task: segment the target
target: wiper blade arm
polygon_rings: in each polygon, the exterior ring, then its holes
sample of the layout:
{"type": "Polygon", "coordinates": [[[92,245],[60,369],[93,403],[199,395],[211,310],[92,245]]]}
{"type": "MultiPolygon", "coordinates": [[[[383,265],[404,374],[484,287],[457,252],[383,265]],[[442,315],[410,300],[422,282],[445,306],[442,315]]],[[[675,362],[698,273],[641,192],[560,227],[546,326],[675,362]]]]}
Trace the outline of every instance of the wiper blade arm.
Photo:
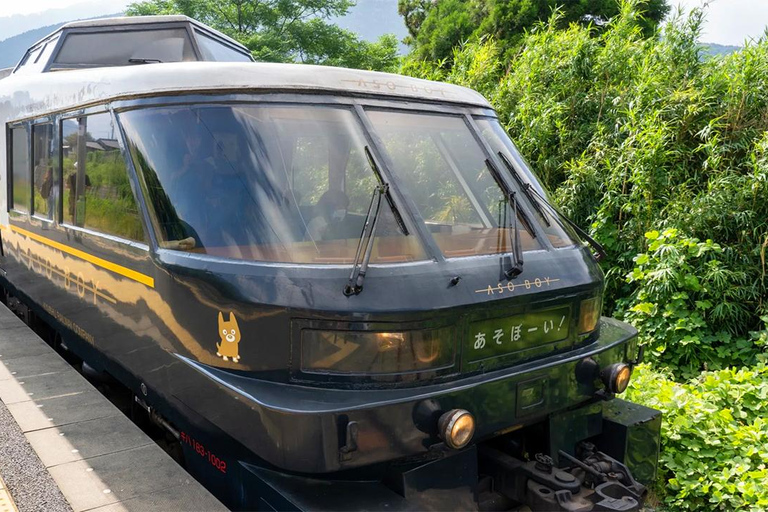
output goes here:
{"type": "Polygon", "coordinates": [[[378,222],[380,216],[382,196],[386,195],[388,191],[388,185],[384,184],[375,187],[373,192],[371,202],[365,220],[357,248],[353,266],[348,283],[343,290],[344,296],[349,296],[359,294],[363,288],[363,284],[371,257],[375,237],[375,233],[378,222]]]}
{"type": "MultiPolygon", "coordinates": [[[[507,184],[503,179],[499,171],[490,159],[486,159],[485,162],[488,169],[497,184],[501,189],[504,195],[507,200],[510,196],[514,196],[515,192],[509,188],[507,184]]],[[[536,238],[536,233],[530,220],[524,211],[520,210],[519,214],[526,226],[527,230],[533,238],[536,238]]]]}
{"type": "MultiPolygon", "coordinates": [[[[504,221],[499,223],[499,229],[506,229],[507,231],[509,244],[512,251],[512,267],[503,272],[508,279],[513,279],[522,273],[523,269],[523,255],[518,226],[518,212],[516,196],[516,192],[511,190],[501,176],[498,170],[488,158],[485,162],[488,169],[497,184],[501,189],[504,195],[505,208],[503,214],[504,221]],[[511,228],[515,231],[510,234],[507,224],[507,209],[512,210],[511,228]]],[[[522,211],[521,213],[525,223],[529,226],[529,231],[535,238],[535,232],[522,211]]]]}
{"type": "MultiPolygon", "coordinates": [[[[601,244],[595,240],[585,231],[553,205],[533,187],[529,184],[525,184],[523,188],[526,192],[526,194],[542,216],[546,221],[546,217],[540,209],[540,205],[544,205],[553,213],[555,217],[563,220],[576,231],[579,236],[595,249],[596,254],[594,255],[597,261],[601,261],[607,257],[605,250],[601,244]]],[[[519,183],[521,181],[518,175],[506,157],[502,152],[499,152],[499,156],[519,183]]],[[[548,221],[546,225],[551,225],[548,221]]]]}
{"type": "Polygon", "coordinates": [[[131,58],[127,61],[132,64],[143,64],[162,63],[162,60],[157,59],[143,58],[131,58]]]}
{"type": "Polygon", "coordinates": [[[370,146],[365,145],[364,150],[370,166],[374,172],[381,186],[385,187],[383,193],[388,203],[398,225],[404,235],[408,235],[409,232],[397,206],[392,197],[389,186],[374,159],[369,147],[370,146]]]}
{"type": "Polygon", "coordinates": [[[530,183],[524,183],[516,170],[503,152],[499,151],[498,154],[505,166],[516,182],[547,226],[551,225],[547,217],[542,210],[540,206],[532,194],[533,188],[530,183]]]}

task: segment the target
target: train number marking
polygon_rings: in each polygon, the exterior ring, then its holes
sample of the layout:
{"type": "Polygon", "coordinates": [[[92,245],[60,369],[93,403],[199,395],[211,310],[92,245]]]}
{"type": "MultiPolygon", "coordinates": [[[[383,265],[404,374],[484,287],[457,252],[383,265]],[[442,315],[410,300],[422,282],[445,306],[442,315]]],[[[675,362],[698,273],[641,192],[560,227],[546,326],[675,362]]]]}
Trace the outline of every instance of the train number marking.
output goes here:
{"type": "Polygon", "coordinates": [[[188,434],[184,432],[180,432],[180,438],[181,442],[186,444],[192,448],[197,454],[205,459],[213,466],[225,475],[227,471],[227,463],[209,450],[201,443],[196,440],[188,434]]]}

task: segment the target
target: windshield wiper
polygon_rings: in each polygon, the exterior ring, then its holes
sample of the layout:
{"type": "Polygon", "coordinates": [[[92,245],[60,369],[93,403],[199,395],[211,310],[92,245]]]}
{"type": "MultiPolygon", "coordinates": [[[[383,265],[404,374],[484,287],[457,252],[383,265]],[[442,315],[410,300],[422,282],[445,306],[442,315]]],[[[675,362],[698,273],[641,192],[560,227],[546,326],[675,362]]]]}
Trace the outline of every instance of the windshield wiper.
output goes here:
{"type": "Polygon", "coordinates": [[[387,201],[398,225],[403,234],[407,236],[409,232],[401,215],[393,199],[389,190],[389,185],[386,181],[374,159],[370,150],[369,146],[365,145],[364,150],[370,166],[374,172],[379,182],[379,184],[385,187],[383,194],[387,201]]]}
{"type": "Polygon", "coordinates": [[[521,178],[505,155],[500,150],[498,154],[507,169],[534,208],[544,221],[547,226],[550,226],[550,223],[540,206],[532,194],[533,189],[529,183],[525,183],[521,178]]]}
{"type": "Polygon", "coordinates": [[[343,290],[344,295],[349,296],[358,294],[362,291],[363,283],[371,256],[372,252],[376,229],[380,215],[382,197],[386,195],[388,191],[388,184],[376,185],[374,189],[357,248],[353,266],[348,283],[343,290]]]}
{"type": "MultiPolygon", "coordinates": [[[[512,264],[511,268],[504,271],[505,276],[509,279],[513,279],[521,274],[523,270],[523,255],[518,226],[518,212],[516,196],[516,192],[510,189],[495,166],[490,159],[486,159],[485,163],[489,171],[496,182],[503,192],[505,205],[503,226],[499,225],[499,229],[506,228],[508,236],[508,242],[512,250],[511,256],[512,264]],[[514,233],[510,233],[506,220],[508,218],[507,209],[512,210],[512,218],[511,222],[514,233]]],[[[523,212],[520,212],[526,224],[531,228],[529,221],[523,212]]],[[[529,229],[530,233],[535,236],[533,229],[529,229]]]]}
{"type": "Polygon", "coordinates": [[[594,257],[598,261],[603,260],[607,255],[602,245],[595,240],[574,222],[553,205],[529,183],[523,183],[516,170],[504,154],[501,151],[498,153],[508,170],[513,176],[542,218],[548,226],[551,225],[541,208],[541,205],[545,206],[553,213],[555,217],[563,220],[575,230],[579,236],[589,244],[595,251],[594,257]]]}
{"type": "Polygon", "coordinates": [[[342,292],[347,296],[359,294],[362,290],[363,284],[371,257],[377,225],[380,217],[382,197],[386,198],[395,219],[404,236],[409,234],[408,230],[390,193],[389,186],[374,159],[369,147],[365,145],[364,150],[370,166],[374,172],[379,183],[374,189],[357,248],[353,266],[348,283],[342,292]]]}
{"type": "Polygon", "coordinates": [[[158,59],[140,58],[131,58],[127,61],[132,64],[143,64],[162,63],[162,61],[158,59]]]}

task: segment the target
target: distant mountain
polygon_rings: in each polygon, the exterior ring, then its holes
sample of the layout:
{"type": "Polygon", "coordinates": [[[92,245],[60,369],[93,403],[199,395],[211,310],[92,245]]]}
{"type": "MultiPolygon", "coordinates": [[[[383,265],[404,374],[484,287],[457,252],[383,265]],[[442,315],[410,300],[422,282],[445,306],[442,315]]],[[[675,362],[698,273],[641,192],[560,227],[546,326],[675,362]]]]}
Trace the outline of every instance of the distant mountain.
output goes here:
{"type": "MultiPolygon", "coordinates": [[[[73,19],[54,24],[33,29],[0,41],[0,69],[15,66],[22,57],[27,49],[35,43],[60,27],[73,19]]],[[[116,13],[98,17],[112,17],[122,15],[119,13],[116,13]]],[[[84,18],[87,19],[95,19],[93,18],[84,18]]]]}
{"type": "Polygon", "coordinates": [[[723,45],[712,43],[702,43],[702,46],[706,54],[713,56],[718,55],[727,55],[733,53],[742,49],[742,47],[738,46],[723,45]]]}
{"type": "Polygon", "coordinates": [[[27,49],[36,42],[52,32],[61,26],[61,24],[54,24],[31,30],[9,38],[0,42],[0,68],[14,67],[24,54],[27,49]]]}
{"type": "MultiPolygon", "coordinates": [[[[0,41],[40,27],[61,24],[70,20],[87,19],[104,16],[112,13],[121,12],[129,2],[129,0],[78,0],[65,7],[56,7],[32,14],[20,14],[0,17],[0,41]]],[[[27,0],[27,3],[32,5],[40,3],[36,0],[27,0]]],[[[10,3],[15,0],[2,0],[3,3],[10,3]]],[[[44,2],[52,5],[56,2],[44,2]]]]}

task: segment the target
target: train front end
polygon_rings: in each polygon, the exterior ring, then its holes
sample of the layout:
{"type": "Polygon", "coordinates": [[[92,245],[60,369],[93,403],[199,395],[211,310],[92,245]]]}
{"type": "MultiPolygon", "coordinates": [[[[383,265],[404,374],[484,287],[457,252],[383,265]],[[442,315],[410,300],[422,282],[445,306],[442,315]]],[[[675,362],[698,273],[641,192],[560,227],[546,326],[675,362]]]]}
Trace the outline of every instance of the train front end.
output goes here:
{"type": "Polygon", "coordinates": [[[654,479],[659,445],[660,413],[613,397],[624,391],[641,356],[632,326],[601,316],[603,275],[583,239],[557,212],[489,106],[458,101],[439,101],[423,90],[420,98],[400,99],[374,94],[275,92],[134,100],[114,106],[146,210],[157,267],[156,289],[182,316],[171,330],[175,347],[161,399],[171,404],[165,415],[179,430],[187,464],[236,506],[249,509],[456,509],[507,510],[524,504],[535,510],[638,510],[647,484],[654,479]]]}

